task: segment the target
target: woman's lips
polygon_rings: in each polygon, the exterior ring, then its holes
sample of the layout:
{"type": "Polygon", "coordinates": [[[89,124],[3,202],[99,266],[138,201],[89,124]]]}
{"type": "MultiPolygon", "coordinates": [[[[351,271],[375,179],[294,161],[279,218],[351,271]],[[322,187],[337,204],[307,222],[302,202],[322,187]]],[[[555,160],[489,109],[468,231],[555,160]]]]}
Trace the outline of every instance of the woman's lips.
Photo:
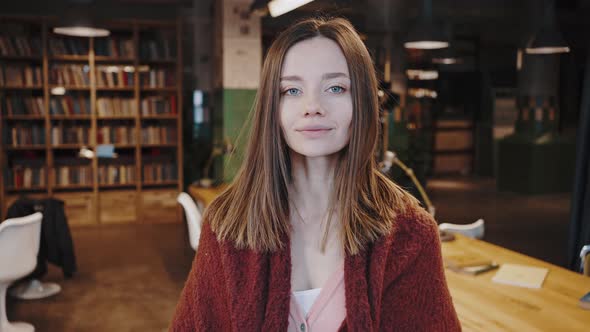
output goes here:
{"type": "Polygon", "coordinates": [[[309,138],[318,138],[323,136],[330,132],[332,129],[330,128],[326,128],[328,129],[309,129],[297,130],[297,132],[298,132],[305,136],[309,138]]]}

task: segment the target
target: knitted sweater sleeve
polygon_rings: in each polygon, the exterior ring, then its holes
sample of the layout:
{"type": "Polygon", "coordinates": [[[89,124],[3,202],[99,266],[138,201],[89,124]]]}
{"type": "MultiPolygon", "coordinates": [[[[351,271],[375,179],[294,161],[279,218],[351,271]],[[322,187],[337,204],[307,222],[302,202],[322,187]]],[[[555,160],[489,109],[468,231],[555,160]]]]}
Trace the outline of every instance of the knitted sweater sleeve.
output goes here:
{"type": "Polygon", "coordinates": [[[215,235],[207,223],[203,223],[203,227],[200,237],[198,249],[190,272],[183,289],[170,326],[169,331],[177,332],[200,331],[230,331],[229,320],[222,314],[229,312],[226,291],[223,280],[224,276],[220,256],[220,247],[215,235]]]}
{"type": "Polygon", "coordinates": [[[413,261],[409,263],[405,270],[385,288],[381,310],[381,331],[462,331],[447,285],[442,260],[441,247],[437,224],[431,216],[425,212],[416,214],[416,224],[417,240],[423,244],[413,261]]]}

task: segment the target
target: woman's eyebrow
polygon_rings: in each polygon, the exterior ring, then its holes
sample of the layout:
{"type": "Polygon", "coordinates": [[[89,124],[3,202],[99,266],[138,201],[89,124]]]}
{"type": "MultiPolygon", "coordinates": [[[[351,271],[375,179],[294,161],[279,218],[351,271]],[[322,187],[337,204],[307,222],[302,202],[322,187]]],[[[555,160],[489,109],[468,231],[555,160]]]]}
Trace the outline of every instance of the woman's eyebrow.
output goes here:
{"type": "Polygon", "coordinates": [[[348,75],[344,74],[346,73],[339,72],[335,72],[333,73],[327,73],[322,76],[322,79],[325,80],[341,77],[348,78],[348,75]]]}
{"type": "MultiPolygon", "coordinates": [[[[340,72],[335,72],[331,73],[326,73],[322,75],[322,80],[326,80],[341,77],[348,78],[348,75],[344,73],[340,72]]],[[[291,76],[284,76],[279,79],[282,81],[303,81],[303,79],[299,76],[293,75],[289,75],[291,76]]]]}

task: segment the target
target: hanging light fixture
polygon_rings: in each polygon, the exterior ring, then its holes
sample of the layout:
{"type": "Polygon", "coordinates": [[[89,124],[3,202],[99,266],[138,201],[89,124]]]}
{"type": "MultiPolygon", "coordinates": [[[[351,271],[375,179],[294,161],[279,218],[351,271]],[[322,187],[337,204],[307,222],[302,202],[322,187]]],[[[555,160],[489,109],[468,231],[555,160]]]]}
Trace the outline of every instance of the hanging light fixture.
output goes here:
{"type": "Polygon", "coordinates": [[[268,8],[269,12],[272,17],[276,17],[293,10],[304,5],[313,1],[314,0],[273,0],[268,3],[268,8]]]}
{"type": "Polygon", "coordinates": [[[439,50],[437,50],[434,54],[432,58],[432,63],[436,64],[447,65],[458,64],[463,62],[463,61],[453,49],[455,47],[449,47],[439,50]]]}
{"type": "Polygon", "coordinates": [[[570,49],[557,27],[556,22],[554,4],[553,0],[545,0],[543,22],[541,27],[532,37],[529,41],[524,51],[528,54],[557,54],[570,52],[570,49]]]}
{"type": "Polygon", "coordinates": [[[404,47],[412,49],[440,49],[449,47],[449,43],[444,33],[444,29],[436,24],[433,19],[432,8],[432,0],[423,0],[423,12],[416,23],[408,33],[404,47]]]}
{"type": "Polygon", "coordinates": [[[54,33],[70,36],[81,37],[105,37],[111,35],[109,30],[99,26],[96,17],[93,16],[93,11],[89,5],[94,1],[82,0],[74,0],[67,4],[63,11],[63,14],[53,30],[54,33]]]}

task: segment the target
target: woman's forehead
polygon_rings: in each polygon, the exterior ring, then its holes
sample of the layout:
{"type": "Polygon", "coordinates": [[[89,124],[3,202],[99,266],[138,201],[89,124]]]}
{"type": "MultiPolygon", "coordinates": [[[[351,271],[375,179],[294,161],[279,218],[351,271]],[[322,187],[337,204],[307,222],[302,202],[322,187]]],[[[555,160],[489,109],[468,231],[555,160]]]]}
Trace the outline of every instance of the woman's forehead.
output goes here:
{"type": "Polygon", "coordinates": [[[334,78],[338,72],[348,76],[349,74],[348,67],[346,59],[341,49],[337,43],[329,38],[321,37],[315,37],[313,38],[304,40],[297,43],[290,47],[285,56],[281,73],[281,77],[299,77],[303,79],[311,78],[326,79],[334,78]]]}

